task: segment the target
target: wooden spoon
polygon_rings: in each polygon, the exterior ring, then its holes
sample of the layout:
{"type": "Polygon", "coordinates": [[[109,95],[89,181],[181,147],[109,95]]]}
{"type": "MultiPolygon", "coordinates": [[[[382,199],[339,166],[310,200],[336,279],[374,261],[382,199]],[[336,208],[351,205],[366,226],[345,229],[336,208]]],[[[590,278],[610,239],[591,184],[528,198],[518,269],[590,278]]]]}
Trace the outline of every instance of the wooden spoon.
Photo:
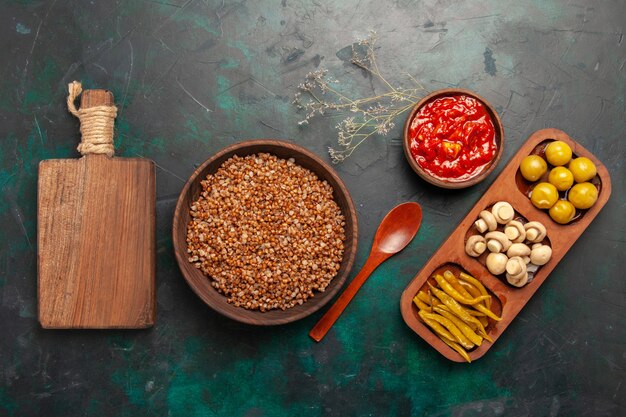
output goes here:
{"type": "Polygon", "coordinates": [[[339,317],[363,284],[374,270],[383,262],[406,247],[415,236],[420,226],[422,218],[422,211],[419,204],[412,202],[408,202],[399,205],[392,209],[383,219],[376,233],[369,257],[361,270],[342,293],[337,300],[312,329],[309,334],[311,338],[318,342],[323,338],[339,317]]]}

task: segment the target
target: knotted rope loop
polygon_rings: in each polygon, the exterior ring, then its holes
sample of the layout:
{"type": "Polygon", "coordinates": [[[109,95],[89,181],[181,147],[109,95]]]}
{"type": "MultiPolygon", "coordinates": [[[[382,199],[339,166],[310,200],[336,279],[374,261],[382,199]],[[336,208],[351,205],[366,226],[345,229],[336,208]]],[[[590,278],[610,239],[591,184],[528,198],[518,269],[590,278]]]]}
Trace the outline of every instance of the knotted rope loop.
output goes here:
{"type": "Polygon", "coordinates": [[[67,105],[70,112],[79,119],[80,123],[81,138],[81,142],[77,148],[82,155],[93,154],[105,154],[110,157],[114,155],[113,137],[114,131],[114,123],[117,113],[117,108],[114,106],[99,106],[77,109],[74,103],[76,99],[82,92],[82,86],[80,82],[74,81],[68,85],[69,94],[67,98],[67,105]]]}

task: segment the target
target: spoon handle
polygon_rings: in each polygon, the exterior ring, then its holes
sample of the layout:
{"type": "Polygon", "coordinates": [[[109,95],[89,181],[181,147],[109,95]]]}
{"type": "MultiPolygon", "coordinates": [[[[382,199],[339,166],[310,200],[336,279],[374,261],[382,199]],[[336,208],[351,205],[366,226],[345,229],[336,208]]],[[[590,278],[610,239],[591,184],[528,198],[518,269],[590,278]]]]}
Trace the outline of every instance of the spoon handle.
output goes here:
{"type": "Polygon", "coordinates": [[[360,271],[342,293],[336,301],[311,330],[309,336],[318,342],[321,341],[342,313],[363,284],[374,270],[384,261],[390,256],[390,254],[380,253],[372,253],[360,271]]]}

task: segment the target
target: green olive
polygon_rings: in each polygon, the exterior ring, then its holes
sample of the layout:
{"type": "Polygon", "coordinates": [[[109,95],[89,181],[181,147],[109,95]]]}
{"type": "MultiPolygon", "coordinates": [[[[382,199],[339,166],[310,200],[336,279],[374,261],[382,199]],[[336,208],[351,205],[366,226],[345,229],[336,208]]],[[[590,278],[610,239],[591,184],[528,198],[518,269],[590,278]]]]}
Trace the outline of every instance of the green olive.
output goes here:
{"type": "Polygon", "coordinates": [[[557,201],[559,197],[558,191],[554,185],[546,182],[538,183],[532,190],[531,195],[531,201],[534,206],[541,209],[548,209],[552,207],[557,201]]]}
{"type": "Polygon", "coordinates": [[[561,166],[567,164],[571,159],[572,155],[572,151],[569,145],[562,141],[552,141],[545,149],[545,154],[547,161],[551,164],[555,166],[561,166]]]}
{"type": "Polygon", "coordinates": [[[576,213],[576,209],[572,203],[566,200],[558,200],[549,210],[549,214],[552,219],[556,222],[560,224],[567,224],[572,220],[576,213]]]}
{"type": "Polygon", "coordinates": [[[575,185],[569,190],[568,195],[568,199],[576,208],[581,209],[587,209],[593,206],[597,200],[598,196],[598,189],[592,184],[588,182],[584,182],[575,185]]]}
{"type": "Polygon", "coordinates": [[[575,182],[580,183],[591,180],[597,174],[597,170],[593,162],[589,159],[585,157],[579,157],[572,160],[569,164],[569,170],[572,172],[575,182]]]}
{"type": "Polygon", "coordinates": [[[536,181],[542,177],[546,173],[547,169],[547,165],[544,159],[537,155],[528,155],[521,161],[520,168],[521,173],[523,177],[527,180],[532,182],[536,181]]]}
{"type": "Polygon", "coordinates": [[[557,166],[551,170],[549,176],[548,181],[556,187],[558,191],[565,191],[569,189],[573,185],[574,181],[574,177],[572,173],[566,168],[562,166],[557,166]]]}

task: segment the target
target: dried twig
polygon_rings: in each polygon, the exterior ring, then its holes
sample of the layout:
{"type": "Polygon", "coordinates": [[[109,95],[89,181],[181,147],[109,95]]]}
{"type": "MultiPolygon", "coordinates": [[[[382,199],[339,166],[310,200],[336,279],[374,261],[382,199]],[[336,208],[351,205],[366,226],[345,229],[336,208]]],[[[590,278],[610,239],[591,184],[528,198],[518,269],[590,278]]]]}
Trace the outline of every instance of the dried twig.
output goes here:
{"type": "Polygon", "coordinates": [[[329,153],[333,163],[340,163],[349,157],[359,145],[375,134],[386,135],[395,125],[394,121],[398,116],[407,111],[421,98],[417,94],[425,89],[413,76],[407,75],[415,87],[411,88],[393,87],[380,72],[374,50],[377,39],[376,33],[372,31],[368,37],[357,41],[352,47],[351,63],[368,72],[383,84],[385,92],[376,96],[357,99],[351,99],[334,86],[340,82],[329,75],[328,70],[322,69],[308,73],[304,82],[298,86],[299,90],[296,94],[293,103],[306,112],[305,118],[297,124],[302,125],[307,125],[310,119],[317,115],[323,115],[330,111],[350,112],[356,115],[346,118],[336,125],[338,132],[338,148],[329,147],[329,153]]]}

